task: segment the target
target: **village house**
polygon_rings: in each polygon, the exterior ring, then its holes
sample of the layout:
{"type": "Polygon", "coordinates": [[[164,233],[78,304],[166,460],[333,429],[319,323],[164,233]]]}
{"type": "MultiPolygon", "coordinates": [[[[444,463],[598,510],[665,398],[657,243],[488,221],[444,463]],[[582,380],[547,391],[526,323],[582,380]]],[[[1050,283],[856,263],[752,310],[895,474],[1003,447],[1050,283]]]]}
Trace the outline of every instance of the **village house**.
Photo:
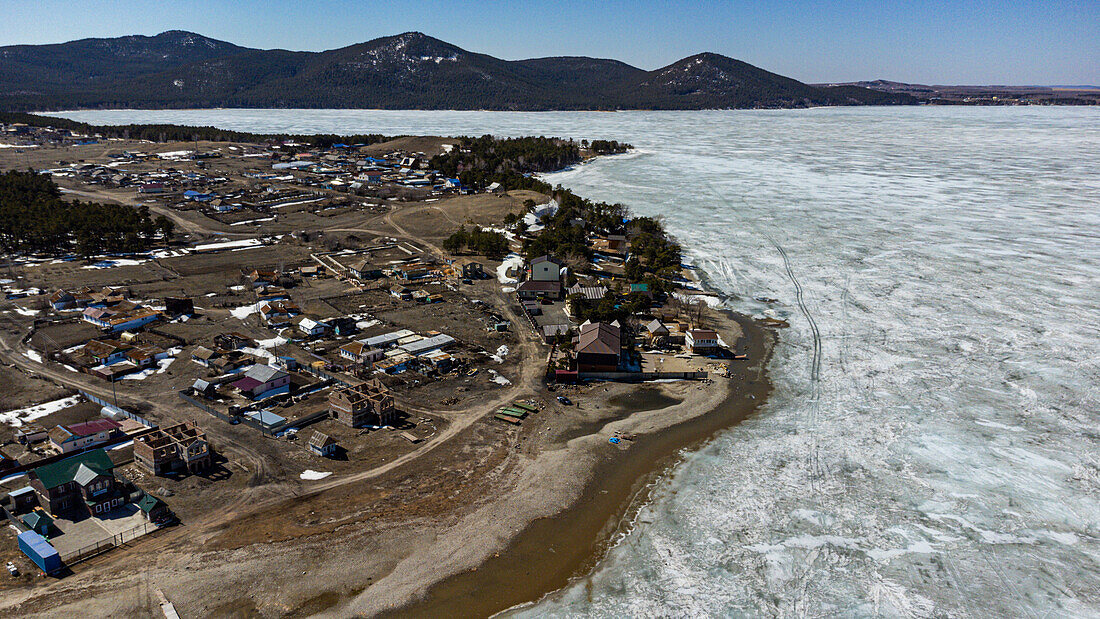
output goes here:
{"type": "Polygon", "coordinates": [[[121,304],[115,308],[97,307],[87,307],[82,314],[82,319],[107,331],[113,332],[139,328],[159,319],[161,315],[157,311],[140,306],[136,306],[132,309],[117,309],[121,304]]]}
{"type": "Polygon", "coordinates": [[[194,304],[192,299],[188,297],[167,297],[164,299],[165,305],[165,314],[170,317],[176,317],[184,315],[190,315],[194,314],[194,304]]]}
{"type": "Polygon", "coordinates": [[[339,353],[342,358],[364,365],[373,363],[383,358],[385,352],[381,349],[368,346],[364,341],[354,341],[339,347],[339,353]]]}
{"type": "Polygon", "coordinates": [[[297,328],[301,333],[309,337],[316,337],[325,335],[331,328],[329,324],[309,317],[303,317],[298,321],[297,328]]]}
{"type": "Polygon", "coordinates": [[[68,453],[106,443],[119,433],[122,424],[110,419],[103,418],[65,426],[55,426],[48,434],[51,445],[62,453],[68,453]]]}
{"type": "Polygon", "coordinates": [[[516,287],[517,296],[521,299],[541,299],[560,300],[562,297],[562,286],[560,281],[541,281],[529,280],[523,282],[516,287]]]}
{"type": "Polygon", "coordinates": [[[372,280],[381,278],[383,275],[382,269],[373,265],[369,260],[363,260],[352,265],[349,269],[351,275],[360,280],[372,280]]]}
{"type": "Polygon", "coordinates": [[[110,365],[125,360],[126,352],[132,347],[117,340],[91,340],[84,345],[79,351],[81,356],[85,358],[88,364],[93,365],[110,365]]]}
{"type": "Polygon", "coordinates": [[[258,310],[263,319],[268,323],[272,325],[285,324],[289,322],[292,317],[301,314],[301,309],[295,304],[288,301],[277,300],[275,301],[267,301],[260,304],[258,310]]]}
{"type": "Polygon", "coordinates": [[[670,334],[670,330],[658,319],[654,319],[646,325],[646,337],[654,346],[661,346],[666,343],[670,334]]]}
{"type": "Polygon", "coordinates": [[[192,361],[205,367],[211,367],[215,359],[221,357],[221,353],[217,351],[209,349],[203,346],[198,346],[192,351],[191,356],[192,361]]]}
{"type": "Polygon", "coordinates": [[[318,431],[314,431],[309,441],[308,446],[311,452],[324,457],[331,457],[335,455],[337,443],[332,437],[324,433],[318,431]]]}
{"type": "Polygon", "coordinates": [[[579,335],[575,340],[575,352],[578,372],[613,372],[618,370],[621,352],[621,333],[619,327],[608,323],[586,323],[580,327],[579,335]]]}
{"type": "Polygon", "coordinates": [[[247,277],[254,288],[264,286],[268,286],[276,284],[279,277],[279,273],[268,270],[253,270],[247,277]]]}
{"type": "Polygon", "coordinates": [[[398,266],[393,269],[394,275],[405,281],[413,281],[435,277],[439,275],[438,269],[429,265],[416,263],[418,264],[414,264],[398,266]]]}
{"type": "Polygon", "coordinates": [[[207,442],[205,433],[189,422],[185,422],[158,429],[151,433],[135,438],[133,450],[135,462],[146,470],[155,475],[161,475],[183,471],[193,474],[201,472],[209,468],[212,463],[211,450],[207,442]]]}
{"type": "Polygon", "coordinates": [[[394,400],[388,389],[376,377],[361,385],[345,387],[330,393],[328,400],[330,413],[339,422],[352,427],[359,427],[365,425],[386,425],[394,423],[396,410],[394,400]]]}
{"type": "Polygon", "coordinates": [[[290,375],[286,372],[272,366],[257,364],[245,372],[244,377],[232,383],[232,386],[238,390],[242,396],[252,399],[259,399],[268,395],[274,395],[276,391],[281,393],[290,390],[290,375]]]}
{"type": "Polygon", "coordinates": [[[532,259],[528,267],[528,280],[536,282],[560,282],[561,278],[561,270],[565,264],[558,259],[545,255],[532,259]]]}
{"type": "Polygon", "coordinates": [[[57,515],[71,511],[86,513],[90,515],[101,514],[126,502],[126,498],[122,496],[113,472],[114,465],[103,448],[90,451],[36,468],[30,472],[30,484],[49,513],[57,515]]]}
{"type": "Polygon", "coordinates": [[[717,333],[713,330],[709,329],[692,329],[687,331],[685,338],[685,344],[689,351],[698,354],[711,354],[718,350],[720,346],[717,333]]]}
{"type": "Polygon", "coordinates": [[[565,310],[566,314],[572,317],[586,307],[591,307],[598,303],[604,298],[608,291],[607,287],[599,286],[583,286],[579,282],[566,290],[566,298],[571,301],[565,305],[565,310]]]}
{"type": "Polygon", "coordinates": [[[477,280],[484,279],[488,277],[483,265],[479,262],[470,262],[462,265],[462,279],[477,280]]]}
{"type": "Polygon", "coordinates": [[[255,347],[257,344],[254,339],[246,335],[236,332],[217,334],[213,339],[214,345],[218,348],[226,350],[235,350],[246,347],[255,347]]]}
{"type": "Polygon", "coordinates": [[[256,297],[258,301],[268,301],[287,300],[290,298],[289,293],[287,290],[279,286],[271,285],[266,285],[256,288],[256,297]]]}
{"type": "Polygon", "coordinates": [[[354,318],[344,316],[325,320],[331,327],[334,333],[338,336],[347,336],[357,333],[359,330],[357,322],[354,318]]]}

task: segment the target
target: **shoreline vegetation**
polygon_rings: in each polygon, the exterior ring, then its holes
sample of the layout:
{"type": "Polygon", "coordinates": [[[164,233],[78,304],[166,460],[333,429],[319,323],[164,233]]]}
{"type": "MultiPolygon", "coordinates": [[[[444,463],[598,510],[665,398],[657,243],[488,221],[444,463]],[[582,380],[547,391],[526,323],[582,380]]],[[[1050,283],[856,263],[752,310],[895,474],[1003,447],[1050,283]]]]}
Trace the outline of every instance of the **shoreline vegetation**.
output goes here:
{"type": "MultiPolygon", "coordinates": [[[[726,310],[709,310],[709,324],[747,360],[731,365],[729,376],[703,382],[641,383],[597,383],[588,386],[590,416],[543,438],[537,429],[524,450],[518,450],[503,474],[489,482],[492,492],[479,498],[462,497],[440,521],[414,513],[390,513],[403,528],[388,542],[401,547],[378,548],[377,541],[356,545],[364,535],[393,525],[347,527],[339,540],[351,544],[339,561],[363,560],[364,574],[351,574],[329,565],[316,565],[317,574],[330,574],[303,603],[302,584],[287,591],[281,615],[487,616],[541,599],[594,569],[618,537],[631,529],[634,516],[682,457],[758,411],[772,389],[767,370],[777,333],[749,317],[726,310]],[[613,436],[629,436],[631,440],[609,443],[613,436]]],[[[560,186],[553,187],[535,175],[587,162],[597,156],[627,152],[632,146],[611,141],[578,142],[556,138],[494,138],[455,137],[456,147],[433,158],[430,166],[479,190],[498,183],[504,191],[533,190],[557,200],[557,212],[540,218],[541,232],[525,241],[523,251],[530,257],[552,252],[575,269],[583,269],[595,259],[576,220],[603,234],[630,234],[632,258],[624,264],[624,280],[645,284],[653,294],[671,294],[681,268],[681,248],[656,218],[632,217],[625,205],[589,201],[560,186]]],[[[66,129],[83,135],[157,141],[278,141],[322,148],[387,140],[381,135],[345,136],[265,135],[172,125],[100,126],[22,113],[0,113],[0,120],[66,129]]],[[[203,534],[203,544],[241,558],[240,574],[268,573],[271,558],[238,556],[257,543],[246,530],[267,509],[288,508],[281,517],[293,521],[296,511],[323,505],[351,489],[323,486],[305,496],[258,508],[203,534]]],[[[626,320],[644,301],[637,294],[617,290],[602,302],[586,306],[584,315],[594,321],[626,320]]],[[[499,240],[481,232],[456,238],[449,248],[500,254],[499,240]]],[[[163,569],[170,561],[157,565],[166,588],[173,581],[190,599],[199,594],[204,579],[163,569]]],[[[523,358],[525,379],[515,396],[532,387],[544,395],[545,385],[536,378],[543,362],[537,354],[523,358]]],[[[251,595],[229,604],[208,603],[207,611],[252,610],[265,615],[273,611],[251,595]]],[[[428,466],[438,466],[450,446],[424,458],[428,466]]],[[[306,552],[317,535],[311,535],[305,545],[277,552],[306,552]]],[[[522,234],[519,217],[505,223],[522,234]]],[[[693,282],[706,293],[706,278],[693,282]]],[[[172,229],[159,231],[167,241],[172,229]]]]}

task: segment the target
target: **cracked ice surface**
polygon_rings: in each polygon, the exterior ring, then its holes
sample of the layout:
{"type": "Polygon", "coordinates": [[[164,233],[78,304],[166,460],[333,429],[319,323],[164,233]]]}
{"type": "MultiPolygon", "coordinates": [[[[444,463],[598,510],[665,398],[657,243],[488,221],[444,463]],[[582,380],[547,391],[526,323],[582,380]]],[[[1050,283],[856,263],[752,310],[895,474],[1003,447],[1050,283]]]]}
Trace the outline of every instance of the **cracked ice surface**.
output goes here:
{"type": "Polygon", "coordinates": [[[662,213],[699,266],[739,309],[755,314],[768,307],[749,300],[758,295],[782,300],[777,313],[790,320],[771,369],[777,390],[766,411],[686,459],[658,488],[653,500],[595,573],[525,612],[534,615],[860,615],[1079,616],[1100,614],[1100,247],[1100,115],[1095,111],[837,109],[741,116],[682,137],[654,162],[603,160],[551,178],[589,197],[626,202],[643,213],[662,213]],[[769,235],[785,250],[820,334],[822,371],[816,384],[812,375],[813,335],[769,235]]]}

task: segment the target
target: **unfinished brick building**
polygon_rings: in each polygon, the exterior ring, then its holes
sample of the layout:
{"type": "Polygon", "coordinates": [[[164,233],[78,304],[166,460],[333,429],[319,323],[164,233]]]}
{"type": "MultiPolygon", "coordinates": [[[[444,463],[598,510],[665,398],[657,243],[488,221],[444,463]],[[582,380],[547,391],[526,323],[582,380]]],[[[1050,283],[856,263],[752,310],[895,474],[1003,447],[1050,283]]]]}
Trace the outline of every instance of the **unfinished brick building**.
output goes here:
{"type": "Polygon", "coordinates": [[[134,440],[134,459],[142,467],[157,476],[185,470],[189,473],[197,473],[208,469],[212,462],[212,454],[204,432],[187,421],[179,424],[162,428],[134,440]]]}
{"type": "Polygon", "coordinates": [[[337,421],[352,427],[359,427],[365,425],[389,425],[395,421],[395,409],[394,400],[388,389],[376,377],[361,385],[345,388],[335,391],[329,395],[329,408],[332,415],[337,421]]]}

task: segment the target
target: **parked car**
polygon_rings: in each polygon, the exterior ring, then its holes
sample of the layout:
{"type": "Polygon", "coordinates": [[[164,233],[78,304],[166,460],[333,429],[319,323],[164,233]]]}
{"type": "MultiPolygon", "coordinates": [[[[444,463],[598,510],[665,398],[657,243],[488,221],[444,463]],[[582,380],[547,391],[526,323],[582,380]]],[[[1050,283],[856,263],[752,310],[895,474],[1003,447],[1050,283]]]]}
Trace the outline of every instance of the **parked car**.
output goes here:
{"type": "Polygon", "coordinates": [[[557,400],[562,404],[568,406],[572,404],[572,403],[567,397],[563,396],[557,396],[557,400]]]}

